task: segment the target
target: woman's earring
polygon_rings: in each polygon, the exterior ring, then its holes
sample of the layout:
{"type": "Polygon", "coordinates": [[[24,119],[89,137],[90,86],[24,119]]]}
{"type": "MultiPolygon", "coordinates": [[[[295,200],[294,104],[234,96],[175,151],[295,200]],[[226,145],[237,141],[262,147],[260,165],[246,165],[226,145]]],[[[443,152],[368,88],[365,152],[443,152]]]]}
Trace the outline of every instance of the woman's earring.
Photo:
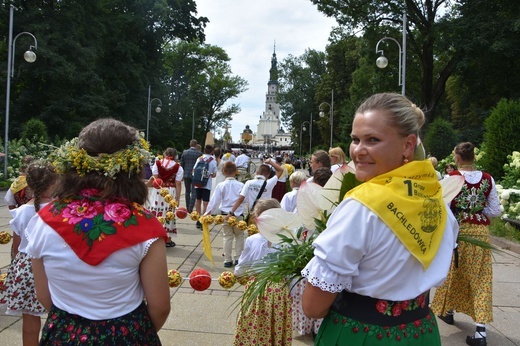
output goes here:
{"type": "Polygon", "coordinates": [[[410,161],[405,157],[403,161],[403,164],[406,164],[410,161]]]}

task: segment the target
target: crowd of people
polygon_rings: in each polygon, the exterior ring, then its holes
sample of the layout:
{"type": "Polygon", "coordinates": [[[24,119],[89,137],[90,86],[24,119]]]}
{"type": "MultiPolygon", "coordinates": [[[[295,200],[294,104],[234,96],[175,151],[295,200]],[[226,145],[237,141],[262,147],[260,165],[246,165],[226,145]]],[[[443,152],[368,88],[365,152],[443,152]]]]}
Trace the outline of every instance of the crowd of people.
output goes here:
{"type": "MultiPolygon", "coordinates": [[[[401,94],[384,93],[371,96],[357,110],[352,124],[351,143],[347,155],[341,147],[314,151],[308,160],[283,153],[262,157],[253,176],[245,180],[241,172],[251,161],[251,155],[199,144],[194,138],[180,156],[175,148],[166,148],[160,155],[152,156],[148,144],[135,128],[115,119],[99,119],[86,126],[77,138],[66,143],[47,159],[24,158],[20,174],[7,193],[6,201],[12,211],[13,258],[0,300],[9,313],[23,315],[23,345],[65,345],[82,342],[88,344],[161,345],[158,334],[171,310],[166,262],[167,248],[176,247],[177,226],[172,215],[181,203],[181,193],[185,194],[184,206],[190,214],[231,216],[253,223],[266,209],[279,208],[298,214],[297,195],[302,184],[325,185],[335,171],[352,162],[356,177],[362,184],[348,192],[329,217],[325,229],[313,242],[314,256],[301,273],[304,280],[291,291],[289,284],[269,286],[271,294],[255,306],[257,314],[241,314],[237,320],[235,345],[253,345],[290,344],[293,332],[315,335],[315,345],[372,345],[383,339],[406,340],[408,345],[441,345],[436,316],[453,325],[455,312],[466,313],[476,322],[476,332],[465,339],[468,345],[486,345],[486,324],[492,321],[492,273],[490,251],[474,245],[456,241],[459,233],[489,243],[489,219],[501,214],[493,177],[474,166],[474,146],[470,143],[460,143],[454,150],[456,167],[446,167],[445,175],[463,175],[465,182],[461,192],[448,205],[444,203],[436,158],[426,159],[419,135],[425,120],[423,112],[401,94]],[[193,173],[202,166],[205,181],[197,184],[193,173]],[[430,288],[439,287],[430,307],[430,288]],[[40,336],[40,316],[47,316],[40,336]]],[[[238,227],[223,223],[224,268],[233,268],[237,275],[243,274],[248,264],[277,249],[260,234],[248,237],[238,227]]]]}

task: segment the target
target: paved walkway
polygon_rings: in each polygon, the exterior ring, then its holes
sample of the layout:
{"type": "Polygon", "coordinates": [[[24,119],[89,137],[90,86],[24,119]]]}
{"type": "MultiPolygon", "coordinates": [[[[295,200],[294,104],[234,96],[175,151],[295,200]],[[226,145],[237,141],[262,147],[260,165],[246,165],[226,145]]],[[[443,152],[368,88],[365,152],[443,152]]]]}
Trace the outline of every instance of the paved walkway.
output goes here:
{"type": "MultiPolygon", "coordinates": [[[[195,292],[189,285],[188,281],[184,281],[180,287],[171,290],[171,314],[159,334],[164,345],[232,345],[233,335],[237,312],[236,307],[244,288],[237,283],[231,290],[223,290],[215,279],[207,290],[202,292],[195,292]]],[[[488,344],[504,346],[513,345],[520,346],[520,255],[516,252],[506,250],[494,253],[494,298],[493,305],[495,322],[490,324],[488,332],[488,344]]],[[[216,265],[211,264],[203,255],[201,241],[201,232],[195,227],[195,223],[188,218],[178,221],[179,236],[175,240],[178,246],[167,249],[168,268],[179,270],[183,277],[187,277],[194,268],[206,268],[214,279],[225,270],[222,257],[222,237],[218,225],[211,233],[213,254],[216,265]]],[[[440,321],[440,328],[443,345],[465,345],[465,337],[475,330],[470,318],[461,314],[456,314],[456,323],[452,327],[440,321]]],[[[21,333],[22,327],[21,318],[10,316],[0,313],[0,345],[21,345],[21,333]]],[[[0,192],[0,230],[10,230],[9,225],[10,216],[3,200],[4,192],[0,192]]],[[[6,273],[10,260],[10,244],[0,246],[0,272],[6,273]]],[[[292,345],[313,345],[310,337],[296,336],[292,345]]],[[[184,203],[184,195],[180,203],[184,203]]]]}

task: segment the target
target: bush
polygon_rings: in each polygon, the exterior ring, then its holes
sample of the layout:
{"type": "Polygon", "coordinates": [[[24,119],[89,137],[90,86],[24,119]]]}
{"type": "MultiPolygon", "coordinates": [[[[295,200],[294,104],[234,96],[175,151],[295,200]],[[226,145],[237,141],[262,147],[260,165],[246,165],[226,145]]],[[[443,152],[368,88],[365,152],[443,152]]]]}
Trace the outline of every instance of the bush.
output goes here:
{"type": "Polygon", "coordinates": [[[503,211],[502,218],[512,219],[520,222],[520,190],[512,188],[504,188],[499,184],[497,184],[496,187],[500,203],[503,211]]]}
{"type": "Polygon", "coordinates": [[[0,180],[7,180],[7,178],[11,181],[18,177],[20,164],[23,157],[27,155],[32,155],[38,158],[44,158],[48,156],[50,152],[54,151],[55,147],[49,145],[41,138],[34,137],[33,140],[25,139],[17,139],[9,141],[8,160],[8,165],[7,169],[8,177],[4,177],[3,170],[0,174],[0,180]]]}
{"type": "Polygon", "coordinates": [[[427,153],[438,158],[446,157],[452,152],[458,140],[458,136],[451,123],[445,119],[437,118],[429,126],[424,141],[424,145],[427,153]]]}
{"type": "Polygon", "coordinates": [[[504,165],[507,161],[507,155],[520,147],[520,101],[513,101],[502,99],[492,111],[490,115],[485,122],[485,126],[486,132],[484,137],[485,139],[486,154],[483,160],[483,165],[486,171],[495,177],[499,177],[503,176],[504,170],[504,165]]]}
{"type": "Polygon", "coordinates": [[[47,142],[48,138],[47,128],[44,122],[38,119],[32,118],[25,123],[23,127],[22,139],[27,139],[31,141],[38,140],[43,142],[47,142]]]}
{"type": "Polygon", "coordinates": [[[515,150],[512,154],[507,156],[508,162],[503,166],[504,174],[501,180],[501,185],[505,188],[515,188],[520,189],[520,152],[515,150]]]}

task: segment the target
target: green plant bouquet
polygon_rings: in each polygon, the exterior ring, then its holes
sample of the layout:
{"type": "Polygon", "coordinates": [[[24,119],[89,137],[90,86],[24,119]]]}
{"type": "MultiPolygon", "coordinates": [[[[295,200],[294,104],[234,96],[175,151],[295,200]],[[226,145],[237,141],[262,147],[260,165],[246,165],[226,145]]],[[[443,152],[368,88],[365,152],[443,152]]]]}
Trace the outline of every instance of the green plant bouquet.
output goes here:
{"type": "MultiPolygon", "coordinates": [[[[253,303],[257,297],[263,296],[269,282],[284,283],[296,283],[301,280],[301,271],[313,257],[314,249],[312,245],[313,241],[325,228],[330,214],[348,191],[361,183],[355,177],[352,167],[345,166],[342,170],[337,170],[323,188],[317,184],[304,182],[300,188],[297,197],[298,214],[291,213],[281,209],[271,209],[263,212],[256,220],[256,224],[261,233],[277,250],[265,256],[260,260],[242,264],[248,268],[244,277],[254,276],[254,280],[249,281],[242,300],[242,313],[246,312],[253,303]]],[[[245,277],[240,278],[245,281],[245,277]]]]}

